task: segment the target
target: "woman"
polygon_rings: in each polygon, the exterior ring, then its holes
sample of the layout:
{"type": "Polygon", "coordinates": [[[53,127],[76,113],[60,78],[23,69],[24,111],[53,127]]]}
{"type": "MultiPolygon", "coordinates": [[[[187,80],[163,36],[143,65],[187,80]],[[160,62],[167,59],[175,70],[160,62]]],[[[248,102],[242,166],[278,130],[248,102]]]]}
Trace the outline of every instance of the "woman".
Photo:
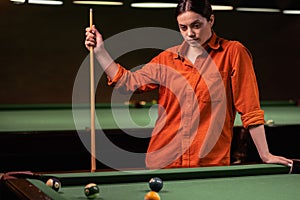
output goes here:
{"type": "Polygon", "coordinates": [[[240,113],[244,128],[248,128],[262,161],[266,163],[278,163],[286,165],[292,164],[292,160],[271,154],[269,151],[265,135],[264,124],[264,112],[260,108],[259,95],[250,53],[242,44],[236,41],[231,41],[218,37],[213,31],[214,17],[211,6],[207,0],[180,0],[176,10],[176,16],[180,32],[184,39],[182,44],[168,49],[159,54],[141,69],[134,72],[129,71],[113,61],[105,49],[101,35],[95,27],[86,29],[86,39],[85,44],[87,48],[94,47],[95,56],[109,78],[109,84],[125,92],[138,90],[143,92],[159,88],[158,111],[158,117],[147,152],[146,161],[147,167],[151,169],[179,167],[191,167],[225,165],[230,165],[230,149],[233,132],[233,126],[236,112],[240,113]]]}

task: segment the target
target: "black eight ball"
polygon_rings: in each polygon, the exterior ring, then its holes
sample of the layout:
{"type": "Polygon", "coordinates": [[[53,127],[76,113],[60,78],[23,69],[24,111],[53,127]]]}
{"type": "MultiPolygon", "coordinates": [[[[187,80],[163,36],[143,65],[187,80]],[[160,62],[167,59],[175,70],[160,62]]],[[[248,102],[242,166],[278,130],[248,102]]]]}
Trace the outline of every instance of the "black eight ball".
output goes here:
{"type": "Polygon", "coordinates": [[[152,191],[159,192],[163,187],[163,183],[162,179],[161,179],[158,177],[154,177],[152,178],[151,178],[149,182],[149,186],[152,191]]]}

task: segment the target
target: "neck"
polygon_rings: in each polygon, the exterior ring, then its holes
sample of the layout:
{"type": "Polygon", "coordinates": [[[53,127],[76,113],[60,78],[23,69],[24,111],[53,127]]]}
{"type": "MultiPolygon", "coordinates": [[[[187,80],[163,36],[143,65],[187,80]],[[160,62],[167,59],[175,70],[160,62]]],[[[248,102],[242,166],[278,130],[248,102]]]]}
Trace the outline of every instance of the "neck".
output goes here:
{"type": "Polygon", "coordinates": [[[197,57],[204,54],[205,52],[205,50],[202,46],[196,47],[189,46],[187,52],[186,51],[186,56],[194,65],[196,58],[197,60],[197,57]]]}

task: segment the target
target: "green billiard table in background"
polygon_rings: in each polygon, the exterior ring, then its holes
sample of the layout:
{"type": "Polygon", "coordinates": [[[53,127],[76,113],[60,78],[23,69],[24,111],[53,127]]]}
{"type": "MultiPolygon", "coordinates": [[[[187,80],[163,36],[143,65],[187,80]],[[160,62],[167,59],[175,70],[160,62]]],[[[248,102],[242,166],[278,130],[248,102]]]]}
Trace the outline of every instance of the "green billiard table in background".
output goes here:
{"type": "MultiPolygon", "coordinates": [[[[90,118],[89,113],[90,109],[88,105],[82,105],[60,104],[50,105],[42,104],[40,105],[0,105],[0,139],[1,143],[0,148],[0,172],[14,171],[19,170],[50,171],[86,170],[90,168],[90,154],[86,147],[82,144],[82,138],[90,138],[90,118]]],[[[157,115],[157,104],[147,103],[142,105],[132,104],[126,105],[122,103],[120,104],[96,104],[96,112],[97,120],[96,133],[101,132],[115,144],[121,148],[131,152],[146,152],[149,140],[157,115]],[[124,134],[127,130],[139,137],[124,134]],[[131,117],[128,117],[128,111],[131,117]]],[[[300,158],[300,142],[298,139],[300,132],[300,107],[293,102],[289,101],[274,102],[270,101],[268,102],[262,102],[262,107],[265,111],[265,120],[274,120],[274,124],[265,126],[268,141],[271,152],[292,158],[300,158]]],[[[260,160],[247,131],[242,126],[239,116],[237,116],[235,122],[233,143],[232,144],[232,162],[259,162],[260,160]]],[[[125,168],[144,168],[144,161],[142,161],[134,166],[122,166],[125,168]]],[[[110,168],[101,162],[97,162],[97,169],[106,169],[110,168]]]]}

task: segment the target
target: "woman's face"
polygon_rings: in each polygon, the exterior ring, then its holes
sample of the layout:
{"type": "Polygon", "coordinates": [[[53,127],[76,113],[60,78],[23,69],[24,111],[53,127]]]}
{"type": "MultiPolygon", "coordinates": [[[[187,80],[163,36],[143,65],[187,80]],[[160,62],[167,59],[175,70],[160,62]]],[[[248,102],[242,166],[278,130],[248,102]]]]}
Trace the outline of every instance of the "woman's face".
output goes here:
{"type": "Polygon", "coordinates": [[[209,21],[205,18],[199,14],[192,11],[187,11],[177,16],[177,20],[180,31],[183,37],[188,44],[193,47],[198,47],[196,46],[202,45],[211,37],[212,33],[212,28],[214,20],[214,16],[213,15],[211,16],[209,21]]]}

